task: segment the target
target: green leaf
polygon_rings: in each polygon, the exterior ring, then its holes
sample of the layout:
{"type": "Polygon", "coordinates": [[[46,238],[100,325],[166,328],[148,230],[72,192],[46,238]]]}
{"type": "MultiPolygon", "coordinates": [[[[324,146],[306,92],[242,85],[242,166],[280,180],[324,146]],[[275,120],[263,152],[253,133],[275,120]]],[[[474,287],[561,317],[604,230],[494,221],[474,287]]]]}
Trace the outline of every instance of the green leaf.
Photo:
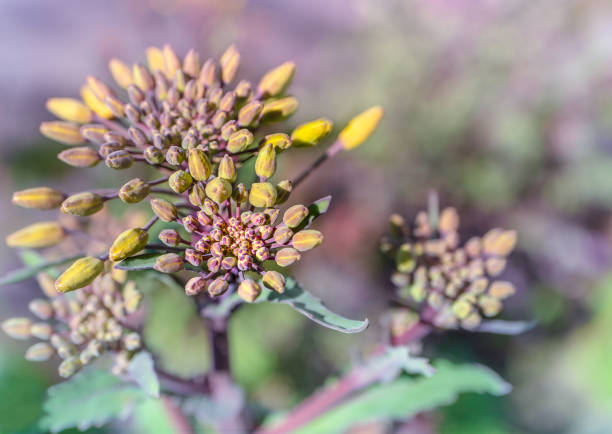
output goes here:
{"type": "Polygon", "coordinates": [[[21,254],[25,264],[29,263],[26,267],[9,272],[0,278],[0,285],[15,283],[25,280],[34,276],[40,272],[55,266],[63,264],[67,262],[73,261],[83,256],[82,254],[63,258],[53,261],[45,261],[38,255],[34,255],[29,251],[25,251],[21,254]]]}
{"type": "Polygon", "coordinates": [[[158,398],[160,393],[160,384],[154,369],[154,364],[150,353],[145,351],[141,351],[131,359],[127,372],[127,376],[137,384],[146,393],[150,396],[158,398]]]}
{"type": "Polygon", "coordinates": [[[502,395],[511,391],[511,386],[495,373],[484,366],[473,364],[456,365],[446,361],[435,362],[436,371],[433,376],[416,378],[402,377],[391,383],[375,385],[357,396],[338,406],[296,431],[301,434],[318,433],[341,433],[358,424],[380,421],[399,421],[408,420],[418,413],[431,410],[454,402],[459,394],[470,392],[502,395]]]}
{"type": "Polygon", "coordinates": [[[516,321],[494,320],[490,320],[488,321],[484,321],[473,331],[485,333],[489,333],[507,335],[516,335],[521,334],[532,329],[537,325],[537,321],[516,321]]]}
{"type": "Polygon", "coordinates": [[[134,410],[130,425],[131,430],[123,431],[126,432],[140,433],[171,434],[181,432],[184,427],[180,425],[180,421],[175,418],[174,413],[179,410],[173,407],[176,405],[165,396],[160,399],[154,399],[152,398],[146,399],[139,405],[134,410]]]}
{"type": "MultiPolygon", "coordinates": [[[[326,307],[321,300],[317,298],[299,286],[299,285],[294,279],[290,277],[286,279],[285,292],[281,294],[266,288],[261,280],[259,283],[262,288],[262,293],[254,303],[270,302],[287,304],[297,311],[311,320],[321,325],[331,329],[345,333],[357,333],[366,329],[369,323],[367,318],[362,321],[349,319],[333,312],[326,307]]],[[[234,292],[230,295],[222,300],[217,304],[207,306],[203,311],[204,315],[210,318],[220,318],[225,317],[238,305],[243,302],[238,294],[234,292]]]]}
{"type": "MultiPolygon", "coordinates": [[[[131,271],[152,270],[157,258],[167,253],[168,252],[152,252],[126,258],[114,266],[116,267],[114,268],[131,271]]],[[[192,265],[188,263],[184,264],[185,269],[193,271],[203,271],[203,269],[192,265]]],[[[177,252],[180,256],[184,257],[184,253],[177,252]]]]}
{"type": "Polygon", "coordinates": [[[68,380],[48,388],[48,397],[43,407],[45,414],[40,422],[40,428],[56,432],[73,427],[83,430],[93,427],[99,427],[114,419],[124,419],[129,416],[136,405],[147,399],[147,395],[136,385],[126,382],[106,371],[100,370],[92,366],[83,370],[68,380]]]}
{"type": "Polygon", "coordinates": [[[331,202],[332,197],[330,195],[317,200],[308,206],[309,214],[304,220],[294,231],[296,232],[305,228],[309,227],[314,220],[321,215],[326,213],[328,209],[331,202]]]}

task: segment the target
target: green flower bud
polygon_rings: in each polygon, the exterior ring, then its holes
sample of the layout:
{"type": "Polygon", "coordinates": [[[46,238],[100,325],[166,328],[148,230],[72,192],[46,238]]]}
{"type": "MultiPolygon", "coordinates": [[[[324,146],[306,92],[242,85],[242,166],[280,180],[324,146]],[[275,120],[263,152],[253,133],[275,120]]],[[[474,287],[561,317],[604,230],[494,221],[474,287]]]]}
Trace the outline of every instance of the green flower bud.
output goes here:
{"type": "Polygon", "coordinates": [[[185,291],[188,296],[194,296],[199,294],[205,290],[206,286],[206,279],[198,276],[192,278],[186,283],[185,287],[185,291]]]}
{"type": "Polygon", "coordinates": [[[65,163],[74,167],[87,168],[97,165],[101,158],[98,152],[89,147],[75,147],[63,151],[58,154],[58,158],[65,163]]]}
{"type": "Polygon", "coordinates": [[[105,164],[109,167],[113,169],[119,170],[129,168],[133,163],[133,159],[131,155],[128,151],[122,150],[118,150],[107,155],[105,160],[105,164]]]}
{"type": "Polygon", "coordinates": [[[413,271],[416,266],[416,261],[413,254],[412,250],[412,246],[408,243],[401,245],[397,252],[396,257],[396,262],[398,271],[406,273],[413,271]]]}
{"type": "Polygon", "coordinates": [[[65,237],[65,231],[57,222],[52,221],[48,222],[41,222],[30,225],[15,232],[7,236],[6,243],[9,247],[32,248],[38,248],[47,247],[58,243],[65,237]]]}
{"type": "Polygon", "coordinates": [[[366,140],[367,140],[376,128],[384,113],[383,109],[379,106],[376,106],[369,109],[352,119],[339,135],[338,139],[343,145],[344,149],[349,150],[353,149],[357,147],[366,140]]]}
{"type": "Polygon", "coordinates": [[[282,204],[287,201],[289,197],[292,190],[292,182],[288,180],[284,180],[279,182],[276,186],[277,196],[276,204],[282,204]]]}
{"type": "Polygon", "coordinates": [[[177,146],[171,146],[166,153],[166,161],[171,165],[176,166],[180,166],[185,160],[185,151],[177,146]]]}
{"type": "Polygon", "coordinates": [[[261,293],[261,289],[258,283],[253,280],[249,279],[245,279],[239,284],[237,291],[240,297],[247,302],[250,303],[254,302],[259,296],[261,293]]]}
{"type": "Polygon", "coordinates": [[[228,181],[231,183],[235,181],[237,177],[237,172],[234,164],[233,159],[226,154],[222,159],[219,164],[218,171],[218,175],[219,177],[228,181]]]}
{"type": "Polygon", "coordinates": [[[242,127],[246,127],[253,126],[256,122],[263,108],[263,104],[259,101],[253,100],[244,105],[240,110],[238,114],[238,125],[242,127]]]}
{"type": "Polygon", "coordinates": [[[85,192],[70,196],[61,204],[61,211],[66,214],[77,216],[89,216],[101,210],[104,203],[102,197],[92,192],[85,192]]]}
{"type": "Polygon", "coordinates": [[[272,177],[276,169],[276,153],[273,145],[269,143],[263,146],[258,153],[257,158],[255,164],[255,171],[257,175],[261,178],[266,179],[272,177]]]}
{"type": "Polygon", "coordinates": [[[320,118],[313,121],[300,125],[294,129],[291,135],[291,139],[295,147],[310,147],[315,146],[325,137],[330,133],[333,126],[333,123],[329,120],[325,118],[320,118]]]}
{"type": "Polygon", "coordinates": [[[188,196],[189,202],[193,205],[200,208],[203,204],[206,197],[205,190],[200,183],[193,184],[193,186],[188,196]]]}
{"type": "Polygon", "coordinates": [[[140,228],[133,228],[125,231],[120,234],[109,249],[109,256],[112,261],[120,261],[135,254],[144,248],[148,240],[148,233],[144,230],[140,228]]]}
{"type": "Polygon", "coordinates": [[[31,324],[31,320],[27,318],[17,317],[8,319],[2,322],[1,327],[4,332],[13,339],[24,340],[28,339],[30,336],[31,324]]]}
{"type": "Polygon", "coordinates": [[[289,148],[292,144],[292,142],[288,135],[283,133],[275,133],[264,136],[263,146],[269,144],[273,145],[276,149],[280,150],[284,150],[289,148]]]}
{"type": "Polygon", "coordinates": [[[287,61],[275,68],[267,72],[262,78],[257,89],[259,94],[262,98],[273,97],[283,92],[289,84],[295,72],[296,67],[295,63],[291,61],[287,61]]]}
{"type": "Polygon", "coordinates": [[[59,207],[65,198],[65,195],[59,191],[46,187],[37,187],[13,193],[12,202],[15,205],[27,208],[31,208],[41,210],[51,210],[59,207]]]}
{"type": "Polygon", "coordinates": [[[209,160],[204,152],[195,148],[189,149],[188,163],[189,171],[193,178],[199,181],[206,181],[210,177],[212,169],[211,164],[209,160]]]}
{"type": "Polygon", "coordinates": [[[155,165],[163,163],[165,159],[163,154],[161,150],[153,146],[149,146],[145,148],[143,153],[146,160],[149,164],[155,165]]]}
{"type": "Polygon", "coordinates": [[[294,97],[285,97],[283,98],[271,101],[266,101],[261,112],[261,122],[274,122],[286,119],[296,111],[298,106],[298,100],[294,97]]]}
{"type": "Polygon", "coordinates": [[[176,220],[178,216],[178,212],[175,206],[171,203],[165,200],[157,198],[149,200],[153,211],[162,221],[167,222],[171,222],[176,220]]]}
{"type": "Polygon", "coordinates": [[[34,362],[41,362],[46,361],[52,357],[55,352],[54,348],[49,344],[44,342],[40,342],[31,346],[26,350],[25,357],[26,360],[34,362]]]}
{"type": "Polygon", "coordinates": [[[58,368],[58,374],[63,378],[68,378],[75,374],[81,367],[81,363],[79,357],[69,357],[60,364],[58,368]]]}
{"type": "Polygon", "coordinates": [[[41,299],[34,299],[29,302],[28,307],[31,312],[40,319],[44,320],[48,320],[54,315],[54,311],[52,306],[47,300],[41,299]]]}
{"type": "Polygon", "coordinates": [[[215,178],[206,184],[205,192],[207,196],[215,202],[221,204],[231,196],[232,191],[232,187],[230,183],[224,179],[220,178],[215,178]]]}
{"type": "Polygon", "coordinates": [[[180,271],[184,268],[184,262],[182,257],[175,253],[169,253],[162,255],[157,258],[153,267],[155,270],[164,273],[174,273],[180,271]]]}
{"type": "Polygon", "coordinates": [[[294,235],[291,243],[293,247],[300,251],[307,251],[321,244],[323,240],[323,236],[320,231],[314,230],[302,230],[294,235]]]}
{"type": "Polygon", "coordinates": [[[211,297],[216,297],[221,295],[227,291],[228,287],[229,286],[227,281],[220,277],[218,277],[211,282],[208,288],[208,292],[211,297]]]}
{"type": "Polygon", "coordinates": [[[139,202],[146,198],[150,192],[150,187],[148,183],[139,178],[134,178],[122,186],[118,193],[120,198],[123,202],[131,204],[139,202]]]}
{"type": "Polygon", "coordinates": [[[267,271],[263,277],[262,282],[268,287],[279,293],[283,293],[285,290],[285,277],[281,273],[274,271],[267,271]]]}
{"type": "Polygon", "coordinates": [[[289,248],[284,248],[280,250],[276,253],[275,258],[276,263],[280,266],[285,267],[289,266],[298,261],[301,257],[300,253],[296,249],[287,247],[289,248]]]}
{"type": "Polygon", "coordinates": [[[168,182],[172,190],[180,194],[187,190],[193,183],[193,179],[190,174],[182,170],[178,170],[171,175],[168,182]]]}
{"type": "Polygon", "coordinates": [[[249,201],[252,205],[256,207],[260,207],[264,208],[273,206],[275,204],[277,197],[277,193],[275,187],[271,183],[267,182],[262,182],[258,183],[254,183],[252,184],[249,196],[249,201]]]}
{"type": "Polygon", "coordinates": [[[232,195],[233,199],[238,203],[243,203],[247,201],[249,193],[245,185],[241,183],[239,183],[234,187],[232,195]]]}
{"type": "Polygon", "coordinates": [[[245,150],[252,144],[254,139],[253,135],[249,130],[245,129],[241,129],[231,134],[228,141],[227,146],[227,150],[232,153],[236,153],[241,152],[245,150]]]}
{"type": "Polygon", "coordinates": [[[83,257],[74,262],[66,271],[59,276],[55,283],[56,290],[63,293],[75,290],[89,285],[104,269],[104,262],[101,260],[94,257],[83,257]]]}
{"type": "Polygon", "coordinates": [[[40,132],[45,136],[53,140],[70,145],[75,145],[83,143],[84,141],[80,131],[79,126],[68,122],[58,121],[41,122],[40,128],[40,132]]]}
{"type": "Polygon", "coordinates": [[[287,226],[291,228],[295,228],[299,226],[309,214],[308,208],[300,204],[291,207],[286,210],[283,216],[283,221],[287,226]]]}

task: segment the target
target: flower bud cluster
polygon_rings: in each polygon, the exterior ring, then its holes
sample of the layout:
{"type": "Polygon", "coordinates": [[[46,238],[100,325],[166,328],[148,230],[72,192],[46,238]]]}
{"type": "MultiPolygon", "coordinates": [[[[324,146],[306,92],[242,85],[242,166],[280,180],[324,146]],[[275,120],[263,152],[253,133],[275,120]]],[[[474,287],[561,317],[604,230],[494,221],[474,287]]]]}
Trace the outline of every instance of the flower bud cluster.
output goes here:
{"type": "MultiPolygon", "coordinates": [[[[479,326],[483,318],[497,315],[502,309],[503,300],[515,293],[513,283],[496,279],[506,267],[506,257],[513,251],[516,241],[516,232],[512,230],[492,229],[481,237],[473,237],[461,246],[458,232],[459,217],[455,208],[446,208],[442,212],[435,223],[426,212],[420,212],[410,229],[401,216],[391,215],[391,236],[381,241],[381,250],[395,258],[396,271],[392,276],[392,281],[397,288],[400,298],[410,301],[417,309],[422,318],[441,328],[455,328],[459,326],[466,329],[473,329],[479,326]]],[[[408,316],[395,316],[404,320],[408,316]]]]}

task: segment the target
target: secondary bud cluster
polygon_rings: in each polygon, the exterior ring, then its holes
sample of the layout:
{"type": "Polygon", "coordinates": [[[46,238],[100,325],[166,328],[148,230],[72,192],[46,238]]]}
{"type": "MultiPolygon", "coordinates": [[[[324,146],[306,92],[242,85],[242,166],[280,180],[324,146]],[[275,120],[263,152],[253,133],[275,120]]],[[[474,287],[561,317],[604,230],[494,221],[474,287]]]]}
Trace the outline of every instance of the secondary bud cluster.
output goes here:
{"type": "Polygon", "coordinates": [[[122,283],[122,278],[111,273],[101,274],[91,283],[73,296],[67,296],[55,292],[47,274],[42,273],[39,277],[41,288],[48,297],[31,300],[28,307],[36,319],[24,317],[11,318],[4,321],[1,327],[11,338],[23,340],[33,338],[41,341],[30,346],[25,353],[25,358],[30,361],[40,362],[48,360],[56,355],[62,360],[58,368],[59,375],[65,378],[70,377],[82,367],[90,363],[106,352],[112,352],[115,356],[114,373],[119,374],[124,372],[131,357],[141,346],[141,339],[139,334],[128,329],[124,325],[129,316],[137,310],[142,296],[133,282],[122,283]]]}
{"type": "Polygon", "coordinates": [[[514,248],[516,241],[516,232],[511,230],[493,229],[481,237],[473,237],[461,246],[458,232],[459,217],[455,208],[446,208],[440,214],[439,219],[433,219],[425,212],[419,212],[410,230],[400,215],[391,215],[391,237],[382,240],[381,249],[395,258],[397,272],[393,274],[392,279],[400,297],[413,303],[423,319],[443,328],[455,328],[460,326],[466,329],[475,329],[481,322],[482,318],[496,316],[502,309],[502,301],[516,292],[513,283],[496,279],[506,267],[506,258],[514,248]]]}

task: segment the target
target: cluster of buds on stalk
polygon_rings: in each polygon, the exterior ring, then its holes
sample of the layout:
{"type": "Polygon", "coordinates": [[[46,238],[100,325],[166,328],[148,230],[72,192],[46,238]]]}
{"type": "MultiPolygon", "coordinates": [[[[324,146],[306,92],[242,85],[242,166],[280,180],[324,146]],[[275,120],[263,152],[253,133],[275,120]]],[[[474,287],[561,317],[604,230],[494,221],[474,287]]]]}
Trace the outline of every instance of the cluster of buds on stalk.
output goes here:
{"type": "MultiPolygon", "coordinates": [[[[76,167],[93,167],[102,161],[111,169],[124,170],[135,164],[147,165],[163,174],[156,180],[131,179],[115,193],[84,192],[70,195],[45,187],[14,193],[13,202],[17,205],[44,210],[59,208],[65,214],[84,217],[99,212],[107,201],[120,200],[129,205],[149,198],[154,215],[147,225],[126,230],[110,245],[107,256],[79,258],[56,282],[57,291],[66,292],[89,285],[102,270],[106,258],[118,263],[146,250],[162,251],[154,266],[158,272],[173,273],[186,269],[197,273],[185,285],[186,294],[195,295],[205,292],[216,298],[234,286],[245,301],[253,302],[261,292],[260,282],[278,292],[284,292],[285,280],[281,272],[265,270],[264,263],[270,260],[284,268],[299,260],[301,253],[318,246],[324,238],[320,232],[310,229],[309,208],[298,203],[282,212],[279,207],[286,202],[293,188],[325,160],[341,151],[356,148],[374,131],[383,114],[381,107],[373,107],[354,118],[322,156],[295,178],[273,182],[278,156],[289,149],[316,146],[332,131],[332,121],[322,118],[300,125],[290,133],[260,133],[261,126],[285,119],[298,108],[297,98],[284,94],[296,70],[294,62],[286,62],[266,73],[255,87],[246,79],[234,84],[241,56],[235,46],[230,46],[216,63],[212,58],[201,62],[198,52],[191,50],[181,59],[168,44],[161,48],[152,47],[146,50],[147,65],[138,63],[130,67],[118,59],[110,60],[109,69],[119,89],[114,89],[96,77],[89,76],[81,89],[81,99],[52,98],[46,108],[62,120],[45,122],[39,127],[45,136],[70,146],[58,155],[59,160],[76,167]],[[159,234],[161,243],[150,244],[149,229],[159,220],[180,225],[181,233],[170,227],[159,234]],[[252,159],[254,163],[254,179],[238,182],[238,171],[245,162],[252,159]]],[[[43,222],[28,227],[9,236],[7,241],[10,246],[38,248],[55,244],[65,238],[66,230],[58,222],[43,222]]]]}
{"type": "Polygon", "coordinates": [[[112,371],[116,374],[125,373],[132,356],[141,348],[141,336],[127,327],[130,317],[138,309],[142,296],[132,281],[125,282],[125,273],[118,270],[108,272],[104,272],[95,278],[92,283],[75,294],[61,294],[56,291],[53,279],[44,272],[38,275],[39,284],[46,297],[36,298],[29,303],[29,309],[36,319],[25,317],[10,318],[1,323],[1,327],[10,337],[20,340],[34,338],[41,341],[30,346],[25,353],[25,358],[30,361],[37,362],[47,361],[56,355],[63,360],[58,367],[59,376],[67,378],[108,351],[115,356],[112,371]]]}
{"type": "Polygon", "coordinates": [[[446,208],[441,213],[420,211],[417,215],[413,225],[408,225],[400,215],[395,214],[390,217],[391,235],[381,241],[381,250],[395,259],[396,270],[391,279],[397,290],[399,301],[410,305],[410,309],[395,309],[392,313],[392,334],[399,334],[416,319],[439,328],[462,328],[470,330],[478,327],[484,317],[493,317],[501,311],[503,300],[514,294],[515,289],[512,283],[496,279],[506,267],[506,257],[513,251],[516,241],[516,232],[512,230],[492,229],[483,236],[470,238],[464,245],[460,245],[458,212],[453,208],[446,208]]]}

